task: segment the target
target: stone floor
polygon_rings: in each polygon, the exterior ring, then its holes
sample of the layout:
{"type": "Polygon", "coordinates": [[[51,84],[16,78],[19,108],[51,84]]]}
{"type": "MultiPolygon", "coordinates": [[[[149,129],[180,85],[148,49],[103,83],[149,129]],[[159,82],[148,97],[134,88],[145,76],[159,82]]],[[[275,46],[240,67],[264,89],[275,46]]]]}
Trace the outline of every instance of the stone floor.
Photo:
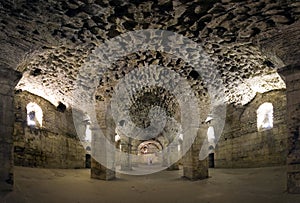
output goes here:
{"type": "Polygon", "coordinates": [[[7,203],[85,203],[91,203],[95,202],[100,203],[140,202],[147,203],[174,203],[178,202],[185,203],[257,203],[261,202],[268,203],[293,203],[300,202],[300,195],[292,195],[286,193],[285,185],[286,180],[285,167],[258,168],[252,169],[210,169],[210,174],[211,178],[205,180],[195,181],[189,181],[181,178],[182,174],[182,170],[176,171],[163,171],[158,173],[145,176],[132,176],[119,174],[116,180],[106,182],[89,178],[89,170],[85,169],[72,170],[42,169],[15,167],[15,191],[10,193],[3,199],[0,202],[7,203]]]}

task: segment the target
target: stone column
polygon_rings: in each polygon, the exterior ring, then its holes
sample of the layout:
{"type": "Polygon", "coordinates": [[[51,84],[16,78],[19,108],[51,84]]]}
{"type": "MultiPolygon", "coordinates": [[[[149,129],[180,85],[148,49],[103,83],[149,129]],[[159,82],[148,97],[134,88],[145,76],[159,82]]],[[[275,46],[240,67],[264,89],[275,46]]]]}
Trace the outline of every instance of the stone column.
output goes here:
{"type": "Polygon", "coordinates": [[[14,106],[13,102],[14,92],[14,88],[20,79],[22,75],[18,72],[14,70],[1,67],[0,70],[0,130],[0,193],[0,197],[2,197],[9,191],[13,190],[13,185],[14,181],[13,176],[13,128],[15,119],[14,118],[14,111],[13,113],[14,106]]]}
{"type": "MultiPolygon", "coordinates": [[[[201,146],[202,146],[203,140],[206,135],[205,129],[204,131],[199,129],[197,137],[195,138],[194,142],[191,147],[184,156],[183,159],[183,176],[191,180],[205,179],[208,178],[208,160],[207,158],[201,161],[199,159],[199,154],[201,146]]],[[[185,145],[185,139],[182,144],[185,145]]]]}
{"type": "Polygon", "coordinates": [[[104,101],[97,104],[97,121],[92,121],[92,125],[90,128],[92,132],[92,139],[91,146],[92,150],[91,171],[91,178],[103,180],[110,180],[115,179],[115,129],[114,122],[110,115],[108,101],[104,101]],[[99,126],[95,125],[95,122],[98,122],[99,126]],[[101,134],[102,131],[102,136],[101,134]]]}
{"type": "MultiPolygon", "coordinates": [[[[92,141],[91,146],[92,150],[91,169],[91,178],[103,180],[110,180],[115,179],[115,173],[114,164],[115,158],[114,147],[111,147],[111,145],[114,146],[114,144],[109,138],[109,136],[100,136],[99,131],[101,130],[93,126],[93,128],[91,128],[92,134],[92,141]]],[[[100,129],[105,133],[106,129],[100,129]]]]}
{"type": "Polygon", "coordinates": [[[132,163],[131,163],[132,161],[130,156],[131,152],[132,145],[131,142],[131,138],[127,138],[126,141],[124,137],[123,139],[121,139],[122,152],[124,152],[124,157],[122,157],[121,164],[121,170],[127,171],[132,170],[132,163]]]}
{"type": "Polygon", "coordinates": [[[179,165],[177,160],[179,156],[178,150],[178,146],[177,142],[175,145],[175,143],[171,143],[168,147],[168,151],[169,157],[168,164],[169,168],[168,166],[167,170],[179,170],[179,165]],[[172,163],[174,164],[171,164],[172,163]]]}
{"type": "Polygon", "coordinates": [[[290,65],[282,68],[277,71],[284,80],[286,84],[287,106],[287,112],[286,116],[288,128],[287,153],[288,151],[287,158],[287,189],[289,193],[300,193],[300,134],[299,136],[300,128],[300,63],[292,65],[290,65]]]}
{"type": "Polygon", "coordinates": [[[134,167],[138,167],[139,162],[139,158],[138,153],[139,153],[138,148],[138,146],[140,142],[139,140],[132,140],[131,143],[131,154],[133,155],[131,161],[131,166],[134,167]]]}
{"type": "Polygon", "coordinates": [[[163,150],[162,153],[162,165],[163,167],[167,167],[168,165],[168,161],[167,154],[165,153],[168,153],[163,150]]]}

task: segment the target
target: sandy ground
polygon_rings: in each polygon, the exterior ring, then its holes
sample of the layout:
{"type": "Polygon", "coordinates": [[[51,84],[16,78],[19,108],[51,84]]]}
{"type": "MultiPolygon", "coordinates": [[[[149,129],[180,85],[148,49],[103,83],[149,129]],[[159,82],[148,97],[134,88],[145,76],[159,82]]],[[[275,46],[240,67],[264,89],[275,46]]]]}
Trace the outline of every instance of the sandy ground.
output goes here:
{"type": "Polygon", "coordinates": [[[42,169],[15,167],[15,191],[8,193],[0,202],[7,203],[109,203],[125,203],[130,202],[134,203],[138,202],[145,203],[229,203],[296,203],[300,202],[300,195],[295,195],[287,194],[286,189],[286,178],[285,167],[258,168],[256,169],[210,169],[210,178],[205,180],[193,181],[189,181],[182,178],[182,170],[176,171],[163,171],[154,174],[143,176],[134,176],[117,174],[117,179],[112,181],[105,181],[90,179],[88,169],[60,170],[62,169],[42,169]]]}

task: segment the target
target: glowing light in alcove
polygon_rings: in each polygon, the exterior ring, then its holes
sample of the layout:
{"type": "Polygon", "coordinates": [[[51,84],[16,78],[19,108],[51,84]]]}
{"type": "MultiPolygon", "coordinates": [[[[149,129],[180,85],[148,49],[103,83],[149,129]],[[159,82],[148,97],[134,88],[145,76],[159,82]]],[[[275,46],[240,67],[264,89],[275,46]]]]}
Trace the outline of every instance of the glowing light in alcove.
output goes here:
{"type": "Polygon", "coordinates": [[[92,132],[90,128],[90,125],[91,123],[89,115],[85,113],[83,117],[83,123],[85,123],[85,141],[87,142],[91,142],[92,136],[92,132]]]}
{"type": "Polygon", "coordinates": [[[115,142],[118,142],[119,141],[121,137],[117,134],[115,136],[115,142]]]}
{"type": "Polygon", "coordinates": [[[43,112],[40,106],[37,104],[33,102],[29,102],[26,107],[27,113],[27,122],[28,126],[35,126],[42,127],[43,113],[43,112]]]}
{"type": "Polygon", "coordinates": [[[88,125],[86,125],[85,137],[85,141],[91,142],[92,133],[90,127],[89,123],[88,125]]]}
{"type": "Polygon", "coordinates": [[[179,135],[179,140],[182,141],[183,141],[183,134],[181,132],[179,135]]]}
{"type": "Polygon", "coordinates": [[[270,129],[273,128],[273,107],[272,103],[266,102],[259,106],[259,108],[257,110],[257,126],[258,130],[270,129]]]}

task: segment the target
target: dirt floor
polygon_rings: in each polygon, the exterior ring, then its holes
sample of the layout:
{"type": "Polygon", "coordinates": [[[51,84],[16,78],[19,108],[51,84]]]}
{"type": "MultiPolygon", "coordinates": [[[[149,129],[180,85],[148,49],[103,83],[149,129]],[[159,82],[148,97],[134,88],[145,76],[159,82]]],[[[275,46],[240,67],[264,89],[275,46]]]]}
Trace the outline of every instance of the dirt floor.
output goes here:
{"type": "Polygon", "coordinates": [[[295,195],[287,194],[286,189],[286,176],[285,167],[279,167],[248,169],[210,169],[210,178],[205,180],[191,181],[181,178],[182,174],[182,170],[176,171],[165,171],[145,176],[134,176],[117,174],[117,179],[112,181],[105,181],[90,179],[90,171],[87,169],[61,170],[63,169],[40,169],[19,167],[15,167],[15,191],[9,193],[0,202],[7,203],[109,203],[125,203],[129,202],[134,203],[138,202],[143,203],[231,203],[296,203],[300,202],[300,195],[295,195]]]}

